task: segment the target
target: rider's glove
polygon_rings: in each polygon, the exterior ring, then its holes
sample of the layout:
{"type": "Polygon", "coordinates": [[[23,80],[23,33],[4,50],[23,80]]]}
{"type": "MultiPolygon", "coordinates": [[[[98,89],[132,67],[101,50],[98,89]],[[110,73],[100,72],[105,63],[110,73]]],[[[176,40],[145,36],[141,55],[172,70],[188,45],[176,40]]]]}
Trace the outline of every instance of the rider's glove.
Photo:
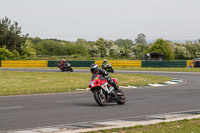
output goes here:
{"type": "Polygon", "coordinates": [[[110,76],[111,75],[106,75],[105,77],[107,80],[110,76]]]}

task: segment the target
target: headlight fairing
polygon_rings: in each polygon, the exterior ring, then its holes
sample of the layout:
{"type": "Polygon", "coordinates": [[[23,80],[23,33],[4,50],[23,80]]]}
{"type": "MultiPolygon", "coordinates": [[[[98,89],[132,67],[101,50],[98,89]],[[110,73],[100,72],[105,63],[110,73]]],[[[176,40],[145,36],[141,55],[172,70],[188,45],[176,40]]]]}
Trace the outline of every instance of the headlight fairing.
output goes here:
{"type": "Polygon", "coordinates": [[[95,82],[96,81],[94,81],[90,83],[89,86],[93,87],[95,82]]]}

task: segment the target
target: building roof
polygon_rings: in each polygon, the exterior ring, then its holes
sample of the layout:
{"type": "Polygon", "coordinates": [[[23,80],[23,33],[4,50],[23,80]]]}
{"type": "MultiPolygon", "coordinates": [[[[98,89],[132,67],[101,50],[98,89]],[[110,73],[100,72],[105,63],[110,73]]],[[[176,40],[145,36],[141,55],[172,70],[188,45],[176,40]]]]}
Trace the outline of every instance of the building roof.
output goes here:
{"type": "Polygon", "coordinates": [[[200,60],[200,58],[193,58],[193,60],[200,60]]]}
{"type": "Polygon", "coordinates": [[[160,55],[164,56],[164,54],[157,52],[153,52],[149,54],[153,55],[157,55],[155,54],[160,55]]]}

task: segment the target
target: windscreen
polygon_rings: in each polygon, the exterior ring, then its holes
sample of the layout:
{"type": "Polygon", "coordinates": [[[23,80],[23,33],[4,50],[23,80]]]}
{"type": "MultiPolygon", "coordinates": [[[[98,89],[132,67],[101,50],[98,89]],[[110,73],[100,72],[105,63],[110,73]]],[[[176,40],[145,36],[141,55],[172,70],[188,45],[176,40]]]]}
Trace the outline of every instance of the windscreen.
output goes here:
{"type": "Polygon", "coordinates": [[[97,74],[92,74],[91,79],[92,82],[97,76],[97,74]]]}

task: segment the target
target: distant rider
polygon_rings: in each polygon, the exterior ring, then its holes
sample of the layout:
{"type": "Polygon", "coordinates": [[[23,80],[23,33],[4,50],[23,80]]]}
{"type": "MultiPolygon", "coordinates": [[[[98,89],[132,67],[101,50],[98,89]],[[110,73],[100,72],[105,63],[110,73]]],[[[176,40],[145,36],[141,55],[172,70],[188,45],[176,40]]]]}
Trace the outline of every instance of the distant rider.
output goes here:
{"type": "Polygon", "coordinates": [[[61,62],[61,65],[65,67],[67,67],[67,64],[69,63],[67,63],[65,58],[63,58],[61,62]]]}
{"type": "Polygon", "coordinates": [[[122,93],[120,91],[119,87],[117,85],[112,79],[108,73],[108,72],[103,69],[99,69],[97,64],[93,64],[90,66],[90,70],[92,74],[98,74],[106,79],[107,79],[108,83],[114,87],[117,92],[117,95],[122,95],[122,93]]]}
{"type": "Polygon", "coordinates": [[[109,63],[105,58],[101,66],[103,70],[104,69],[108,66],[105,66],[109,63]]]}

